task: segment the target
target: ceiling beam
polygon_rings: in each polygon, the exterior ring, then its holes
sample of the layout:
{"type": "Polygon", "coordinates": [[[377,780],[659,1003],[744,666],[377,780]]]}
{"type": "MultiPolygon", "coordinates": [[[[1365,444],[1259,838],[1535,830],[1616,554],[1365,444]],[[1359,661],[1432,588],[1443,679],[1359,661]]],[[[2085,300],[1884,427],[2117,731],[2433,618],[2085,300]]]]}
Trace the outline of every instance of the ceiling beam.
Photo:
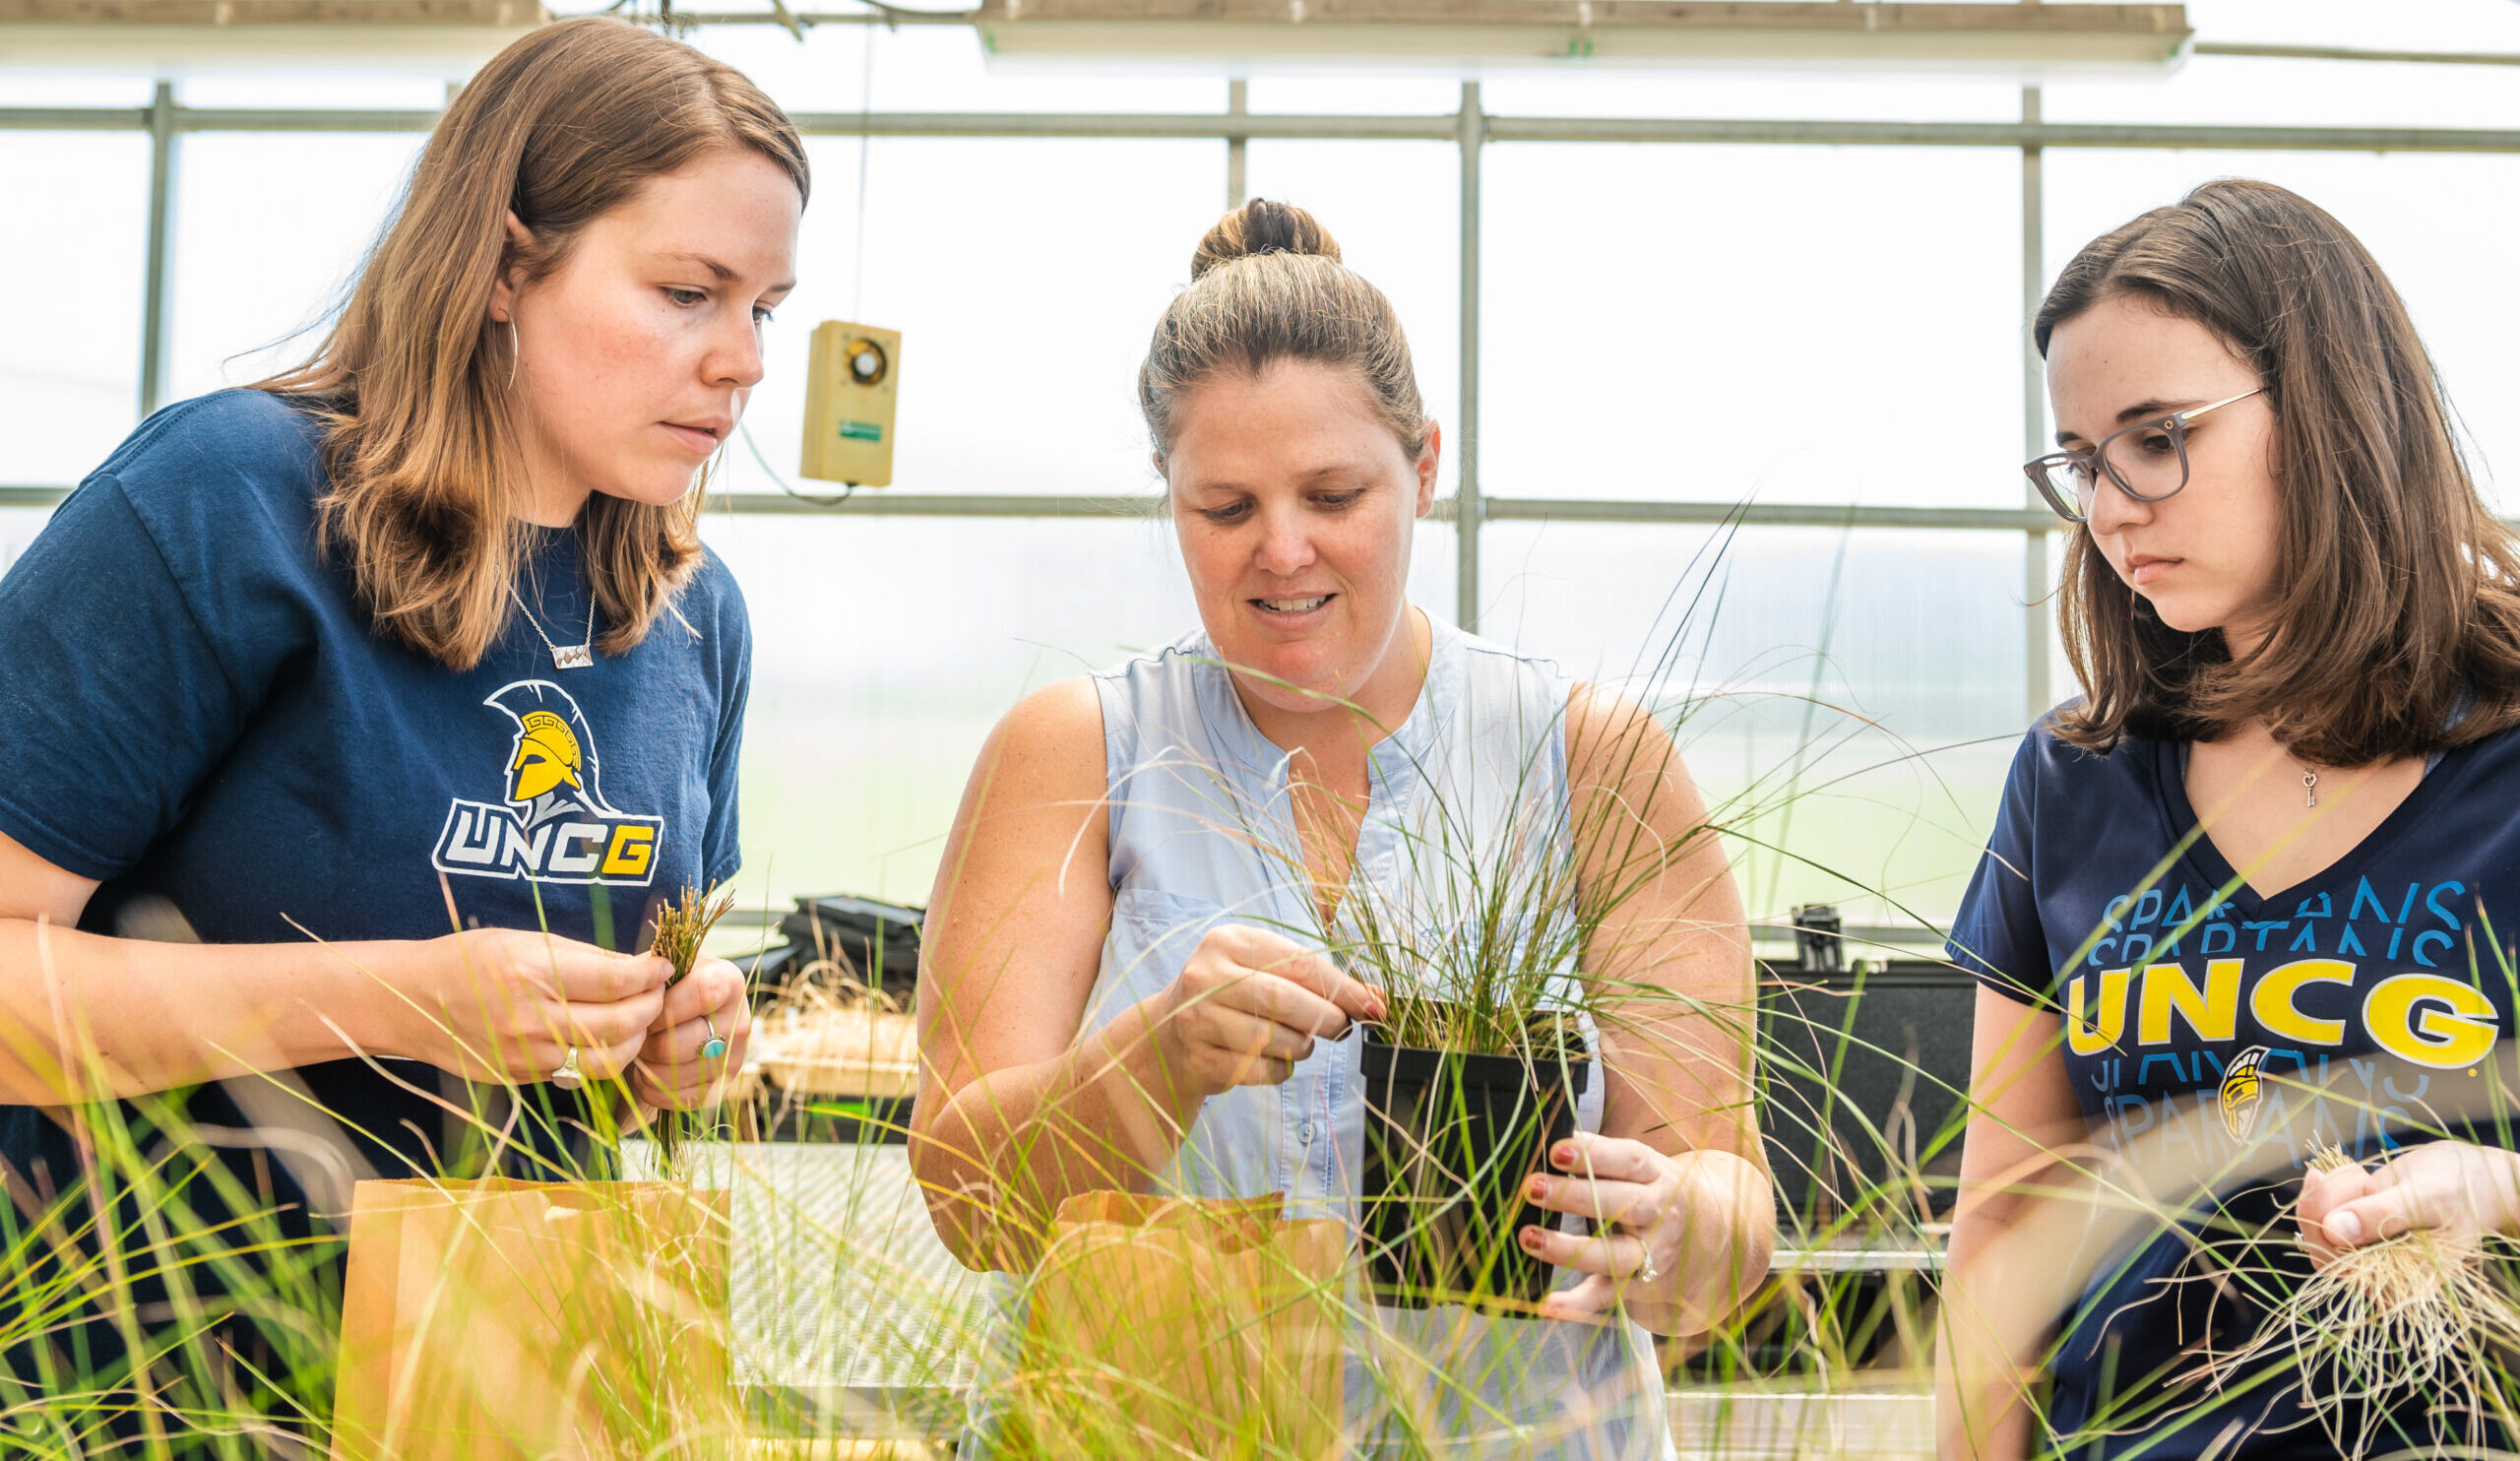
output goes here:
{"type": "Polygon", "coordinates": [[[2182,4],[1845,3],[1841,0],[1767,0],[1763,3],[1716,3],[1712,0],[983,0],[972,17],[988,48],[1000,54],[1219,58],[1300,56],[1323,59],[1688,61],[1713,64],[2069,69],[2135,66],[2159,69],[2180,61],[2193,37],[2182,4]]]}
{"type": "Polygon", "coordinates": [[[539,25],[551,17],[538,0],[0,0],[0,26],[175,26],[179,27],[342,26],[443,27],[507,29],[539,25]]]}

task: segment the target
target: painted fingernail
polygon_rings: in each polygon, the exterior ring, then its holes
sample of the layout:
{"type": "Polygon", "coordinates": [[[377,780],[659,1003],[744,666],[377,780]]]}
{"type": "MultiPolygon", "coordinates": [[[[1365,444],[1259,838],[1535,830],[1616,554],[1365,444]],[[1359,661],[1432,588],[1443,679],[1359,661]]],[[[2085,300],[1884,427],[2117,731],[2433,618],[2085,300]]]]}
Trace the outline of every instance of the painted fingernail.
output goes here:
{"type": "Polygon", "coordinates": [[[1561,1144],[1553,1150],[1552,1159],[1558,1166],[1571,1167],[1576,1160],[1576,1152],[1573,1144],[1561,1144]]]}
{"type": "Polygon", "coordinates": [[[1529,1183],[1528,1190],[1531,1200],[1538,1201],[1544,1200],[1548,1191],[1548,1182],[1545,1177],[1534,1176],[1529,1183]]]}
{"type": "Polygon", "coordinates": [[[1537,1253],[1541,1248],[1544,1239],[1540,1230],[1533,1227],[1526,1227],[1521,1230],[1520,1239],[1521,1245],[1528,1251],[1537,1253]]]}
{"type": "Polygon", "coordinates": [[[2363,1235],[2363,1225],[2359,1216],[2351,1212],[2340,1212],[2330,1215],[2324,1223],[2331,1241],[2341,1244],[2350,1245],[2360,1242],[2363,1235]]]}

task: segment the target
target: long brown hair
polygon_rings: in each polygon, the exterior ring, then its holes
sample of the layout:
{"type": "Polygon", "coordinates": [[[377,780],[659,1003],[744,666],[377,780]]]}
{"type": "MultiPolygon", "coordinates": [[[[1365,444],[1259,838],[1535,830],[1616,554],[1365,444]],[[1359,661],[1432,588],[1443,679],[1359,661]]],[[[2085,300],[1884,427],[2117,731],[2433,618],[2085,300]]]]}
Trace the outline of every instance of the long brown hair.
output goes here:
{"type": "Polygon", "coordinates": [[[2125,735],[2207,740],[2252,718],[2313,764],[2354,766],[2465,744],[2520,722],[2520,551],[2478,494],[2452,437],[2450,413],[2432,365],[2401,298],[2363,246],[2330,215],[2293,192],[2265,182],[2222,179],[2090,242],[2061,273],[2035,319],[2035,341],[2044,356],[2053,328],[2107,298],[2128,294],[2210,329],[2257,372],[2275,416],[2281,530],[2271,632],[2248,656],[2235,661],[2219,629],[2185,633],[2164,624],[2082,532],[2069,540],[2058,611],[2065,646],[2087,697],[2054,717],[2061,739],[2104,752],[2125,735]],[[2446,730],[2464,685],[2475,694],[2472,708],[2446,730]]]}
{"type": "MultiPolygon", "coordinates": [[[[362,602],[383,633],[459,670],[473,667],[508,626],[508,588],[528,547],[515,413],[506,391],[514,373],[513,337],[487,316],[494,283],[508,271],[531,283],[561,265],[581,229],[654,179],[718,147],[751,150],[785,168],[803,197],[810,182],[801,142],[782,110],[740,73],[681,43],[612,19],[585,18],[543,27],[504,48],[452,100],[417,161],[403,205],[372,250],[331,334],[307,363],[255,386],[300,400],[320,417],[331,491],[317,504],[327,545],[345,556],[362,602]],[[510,244],[504,222],[511,209],[536,239],[530,256],[510,244]]],[[[576,523],[606,630],[598,644],[608,654],[635,647],[698,563],[701,490],[665,507],[592,494],[576,523]]]]}
{"type": "Polygon", "coordinates": [[[1138,378],[1140,403],[1160,464],[1173,445],[1177,405],[1182,394],[1221,369],[1257,374],[1274,360],[1291,358],[1354,369],[1366,387],[1378,413],[1413,460],[1424,450],[1427,424],[1405,333],[1389,300],[1378,288],[1343,264],[1337,241],[1310,214],[1292,205],[1255,198],[1226,216],[1202,238],[1193,256],[1191,286],[1173,299],[1159,322],[1138,378]]]}

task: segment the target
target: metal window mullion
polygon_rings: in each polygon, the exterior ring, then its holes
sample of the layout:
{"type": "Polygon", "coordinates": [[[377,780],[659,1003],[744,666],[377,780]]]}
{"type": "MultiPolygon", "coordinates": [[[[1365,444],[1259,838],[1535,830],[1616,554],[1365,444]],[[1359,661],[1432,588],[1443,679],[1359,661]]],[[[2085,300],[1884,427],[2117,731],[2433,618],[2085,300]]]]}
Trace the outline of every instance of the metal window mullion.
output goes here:
{"type": "Polygon", "coordinates": [[[1481,197],[1481,165],[1486,124],[1480,82],[1463,83],[1458,137],[1461,170],[1459,205],[1460,237],[1459,378],[1455,429],[1456,621],[1464,631],[1476,633],[1480,625],[1480,543],[1483,515],[1479,476],[1481,197]]]}
{"type": "MultiPolygon", "coordinates": [[[[2041,148],[2026,145],[2021,152],[2022,332],[2021,354],[2026,461],[2043,453],[2046,433],[2045,371],[2030,330],[2044,298],[2044,157],[2041,148]]],[[[2025,724],[2034,724],[2051,705],[2047,612],[2048,540],[2046,529],[2033,529],[2024,536],[2024,672],[2025,724]]],[[[2021,105],[2025,127],[2041,124],[2043,104],[2041,89],[2035,86],[2022,89],[2021,105]]],[[[2036,489],[2024,484],[2025,508],[2038,514],[2047,511],[2036,489]]]]}
{"type": "MultiPolygon", "coordinates": [[[[1950,508],[1742,502],[1501,497],[1480,495],[1481,522],[1603,523],[1647,526],[1744,526],[1831,530],[1867,529],[2024,533],[2048,533],[2062,527],[2052,514],[2043,509],[1950,508]]],[[[842,501],[769,491],[712,493],[707,508],[713,514],[953,519],[960,518],[1130,520],[1161,516],[1162,497],[1034,493],[920,493],[863,492],[842,501]]],[[[0,484],[0,507],[51,507],[72,490],[59,484],[0,484]]],[[[1459,505],[1454,498],[1437,498],[1428,516],[1432,522],[1453,522],[1459,505]]]]}
{"type": "MultiPolygon", "coordinates": [[[[1483,141],[1999,148],[2360,152],[2520,154],[2520,129],[2487,129],[1992,122],[1922,122],[1707,118],[1588,118],[1484,116],[1480,128],[1483,141]]],[[[803,135],[987,138],[1156,139],[1454,140],[1458,115],[1294,114],[1230,117],[1222,113],[798,112],[789,118],[803,135]]],[[[362,133],[427,131],[442,114],[437,110],[175,107],[176,131],[362,133]]],[[[0,107],[0,131],[146,129],[151,113],[143,108],[0,107]]]]}
{"type": "Polygon", "coordinates": [[[139,391],[140,413],[143,419],[164,405],[170,376],[165,349],[167,308],[172,258],[171,241],[175,151],[177,136],[172,84],[158,81],[146,116],[151,143],[150,188],[145,257],[144,305],[139,391]]]}
{"type": "MultiPolygon", "coordinates": [[[[1227,207],[1228,212],[1240,209],[1247,198],[1247,160],[1248,139],[1240,134],[1227,138],[1227,207]]],[[[1228,115],[1242,116],[1248,114],[1248,89],[1246,80],[1234,79],[1228,82],[1228,115]]]]}

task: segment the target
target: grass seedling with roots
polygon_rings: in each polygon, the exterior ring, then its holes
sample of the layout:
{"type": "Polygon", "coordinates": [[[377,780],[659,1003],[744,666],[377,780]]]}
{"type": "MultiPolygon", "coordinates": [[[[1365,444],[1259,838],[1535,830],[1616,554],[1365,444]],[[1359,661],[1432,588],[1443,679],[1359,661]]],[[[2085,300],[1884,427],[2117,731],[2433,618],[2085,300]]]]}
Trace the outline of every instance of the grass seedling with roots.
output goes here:
{"type": "MultiPolygon", "coordinates": [[[[669,986],[688,977],[711,928],[733,907],[733,894],[724,893],[713,898],[686,884],[675,902],[658,911],[650,953],[668,959],[673,971],[667,982],[669,986]]],[[[661,1174],[678,1173],[682,1146],[713,1125],[715,1117],[704,1112],[670,1110],[659,1112],[652,1125],[661,1174]]]]}
{"type": "MultiPolygon", "coordinates": [[[[2493,1239],[2448,1228],[2425,1228],[2341,1250],[2273,1306],[2256,1336],[2240,1349],[2213,1360],[2205,1374],[2221,1387],[2272,1357],[2297,1364],[2300,1403],[2341,1454],[2359,1458],[2368,1453],[2390,1411],[2420,1399],[2437,1414],[2464,1417],[2468,1445],[2481,1445],[2488,1419],[2507,1431],[2520,1431],[2497,1352],[2520,1346],[2520,1303],[2495,1272],[2493,1239]]],[[[2309,1167],[2322,1174],[2357,1165],[2330,1143],[2315,1153],[2309,1167]]]]}

